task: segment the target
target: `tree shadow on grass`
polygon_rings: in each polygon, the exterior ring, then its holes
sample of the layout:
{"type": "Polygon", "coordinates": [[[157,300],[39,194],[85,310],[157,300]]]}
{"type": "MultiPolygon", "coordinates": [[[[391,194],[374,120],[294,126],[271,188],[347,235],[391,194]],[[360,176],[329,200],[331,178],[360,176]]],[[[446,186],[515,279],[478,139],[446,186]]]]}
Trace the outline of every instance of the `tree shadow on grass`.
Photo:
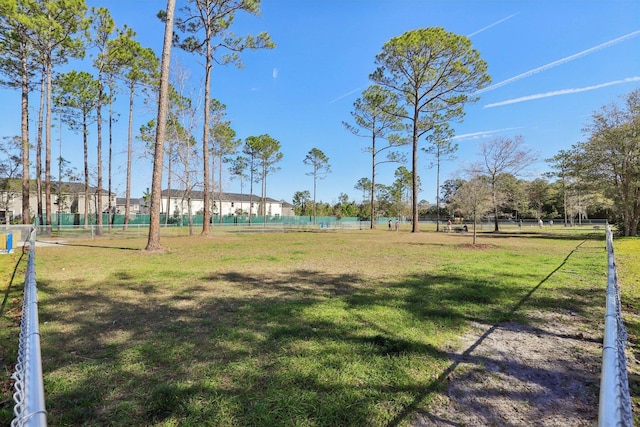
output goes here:
{"type": "MultiPolygon", "coordinates": [[[[300,269],[276,274],[231,272],[206,274],[200,280],[186,281],[180,286],[142,281],[123,270],[90,287],[83,285],[67,293],[53,292],[53,283],[42,282],[38,285],[49,290],[46,302],[41,308],[43,356],[47,405],[52,425],[142,425],[162,422],[197,425],[251,425],[282,426],[309,423],[319,426],[348,426],[397,425],[419,409],[419,405],[429,394],[442,388],[446,379],[460,363],[461,356],[432,343],[429,330],[463,332],[472,319],[496,323],[460,355],[473,362],[473,352],[501,323],[510,318],[552,274],[566,262],[568,258],[509,309],[500,309],[499,300],[507,298],[509,291],[491,281],[466,278],[455,274],[412,274],[394,283],[372,284],[358,274],[333,274],[321,271],[300,269]]],[[[539,300],[540,307],[554,304],[551,300],[539,300]]],[[[487,364],[492,361],[476,358],[474,362],[487,364]]]]}
{"type": "MultiPolygon", "coordinates": [[[[431,394],[442,389],[447,379],[458,367],[462,361],[472,361],[473,358],[472,353],[492,334],[502,325],[512,319],[515,315],[531,298],[534,293],[557,272],[564,267],[574,253],[585,243],[585,238],[581,241],[565,258],[561,263],[537,284],[533,287],[509,310],[501,314],[501,319],[490,327],[470,346],[460,354],[453,354],[450,358],[452,361],[449,366],[438,375],[438,377],[418,392],[414,401],[408,405],[387,424],[387,427],[396,426],[413,414],[418,414],[428,417],[432,414],[425,413],[419,408],[419,404],[422,402],[431,394]]],[[[553,307],[554,302],[557,306],[557,301],[547,301],[537,301],[537,307],[542,308],[548,308],[553,307]]],[[[540,372],[537,376],[544,379],[549,377],[546,372],[540,372]]],[[[524,371],[521,369],[512,369],[513,372],[524,371]]],[[[500,419],[500,414],[496,413],[495,419],[500,419]]],[[[533,400],[532,396],[527,396],[527,400],[533,400]]],[[[557,377],[560,373],[550,374],[557,377]]],[[[487,361],[485,360],[481,362],[486,365],[487,361]]],[[[589,301],[584,301],[585,307],[589,301]]],[[[561,368],[562,372],[566,368],[561,368]]],[[[518,396],[514,396],[517,401],[518,396]]]]}
{"type": "Polygon", "coordinates": [[[143,248],[126,247],[122,247],[110,246],[94,244],[85,244],[75,243],[61,242],[55,241],[57,242],[48,242],[50,247],[60,246],[79,247],[95,248],[102,249],[115,249],[119,250],[138,251],[143,251],[143,248]]]}
{"type": "Polygon", "coordinates": [[[238,272],[231,272],[215,273],[207,275],[203,279],[210,282],[230,282],[244,289],[290,293],[295,297],[300,290],[307,295],[351,295],[359,288],[358,284],[362,281],[361,277],[355,274],[346,273],[334,274],[317,270],[297,269],[283,273],[261,274],[249,274],[238,272]]]}
{"type": "MultiPolygon", "coordinates": [[[[490,239],[518,238],[533,239],[541,239],[569,241],[601,240],[605,242],[605,235],[603,231],[597,231],[585,233],[573,233],[569,231],[565,233],[561,232],[528,231],[516,232],[500,231],[498,232],[482,232],[477,234],[478,240],[490,239]]],[[[460,237],[464,237],[464,235],[459,235],[460,237]]],[[[469,234],[467,237],[471,237],[469,234]]]]}

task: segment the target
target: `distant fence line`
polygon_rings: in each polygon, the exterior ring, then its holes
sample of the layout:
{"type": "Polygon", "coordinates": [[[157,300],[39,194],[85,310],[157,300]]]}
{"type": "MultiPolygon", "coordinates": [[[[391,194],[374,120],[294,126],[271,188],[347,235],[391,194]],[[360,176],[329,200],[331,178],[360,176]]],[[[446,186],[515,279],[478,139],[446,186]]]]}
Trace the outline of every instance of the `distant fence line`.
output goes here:
{"type": "MultiPolygon", "coordinates": [[[[233,224],[265,224],[286,224],[290,223],[303,224],[314,224],[314,216],[252,216],[250,220],[248,215],[233,215],[220,217],[214,213],[211,218],[211,224],[222,224],[226,225],[233,224]]],[[[61,214],[53,213],[51,217],[51,226],[54,228],[59,225],[63,226],[80,225],[84,225],[84,215],[78,214],[61,214]]],[[[160,214],[160,224],[184,226],[189,225],[189,215],[170,215],[160,214]]],[[[103,225],[111,224],[116,225],[124,225],[125,221],[125,215],[119,214],[114,215],[102,214],[102,221],[103,225]]],[[[129,215],[128,225],[148,225],[150,221],[150,215],[146,214],[129,215]]],[[[334,216],[316,216],[315,223],[320,224],[320,222],[335,221],[357,222],[362,219],[355,217],[346,217],[338,219],[334,216]]],[[[203,215],[191,215],[191,223],[194,225],[203,225],[203,215]]],[[[91,214],[86,217],[88,225],[97,225],[97,215],[91,214]]],[[[385,221],[385,218],[381,218],[377,221],[385,221]]]]}
{"type": "MultiPolygon", "coordinates": [[[[113,238],[138,238],[148,236],[149,224],[138,224],[125,226],[121,225],[90,225],[86,226],[76,225],[40,227],[38,240],[44,242],[77,238],[84,239],[113,238]]],[[[234,233],[255,233],[301,231],[332,232],[342,230],[363,230],[369,228],[369,223],[363,221],[349,222],[332,220],[315,224],[290,222],[286,223],[265,223],[212,224],[211,232],[216,233],[220,231],[234,233]]],[[[166,226],[161,224],[160,233],[164,236],[189,236],[189,227],[176,224],[166,226]]],[[[193,224],[193,234],[200,234],[203,224],[193,224]]]]}
{"type": "Polygon", "coordinates": [[[17,227],[5,228],[5,230],[29,235],[23,239],[16,239],[16,242],[29,242],[29,251],[27,267],[25,274],[24,291],[21,324],[17,360],[13,375],[15,392],[13,398],[15,402],[14,409],[14,418],[11,423],[11,427],[39,427],[47,425],[41,360],[37,289],[35,267],[35,227],[17,227]]]}
{"type": "MultiPolygon", "coordinates": [[[[246,225],[251,224],[255,225],[266,224],[307,225],[359,223],[371,223],[370,218],[326,216],[319,216],[315,217],[308,215],[299,216],[292,215],[280,216],[253,216],[250,221],[248,215],[230,215],[221,217],[214,214],[211,218],[211,225],[246,225]]],[[[76,214],[62,214],[52,213],[50,227],[55,228],[59,226],[84,226],[84,215],[76,214]]],[[[189,215],[169,216],[160,214],[160,224],[187,227],[189,223],[189,215]]],[[[102,225],[125,226],[125,215],[118,214],[114,215],[102,214],[102,225]]],[[[538,226],[538,219],[532,219],[515,220],[510,219],[500,219],[499,223],[506,226],[513,225],[538,226]]],[[[150,215],[143,214],[129,215],[128,226],[149,225],[150,215]]],[[[411,222],[411,217],[379,217],[373,222],[377,225],[386,225],[390,219],[393,223],[398,218],[402,224],[411,222]]],[[[600,225],[604,227],[606,223],[606,219],[589,219],[567,224],[569,226],[600,225]]],[[[191,215],[191,224],[195,226],[202,226],[203,215],[191,215]]],[[[419,222],[435,224],[438,220],[434,217],[420,217],[419,222]]],[[[97,216],[93,214],[87,216],[87,225],[97,225],[97,216]]],[[[484,219],[479,225],[493,225],[493,219],[484,219]]],[[[555,225],[560,226],[564,225],[560,219],[555,219],[555,225]]],[[[440,218],[440,224],[445,224],[447,219],[440,218]]],[[[460,218],[455,218],[456,221],[470,223],[460,218]]],[[[550,225],[549,220],[545,220],[544,225],[550,225]]]]}
{"type": "MultiPolygon", "coordinates": [[[[305,216],[271,217],[265,222],[263,217],[254,217],[251,223],[240,219],[235,222],[227,221],[221,223],[213,221],[211,225],[211,232],[215,233],[216,229],[228,232],[247,233],[300,231],[331,232],[345,230],[368,230],[371,225],[370,220],[354,217],[317,217],[314,224],[313,217],[305,216]]],[[[59,225],[39,226],[38,231],[39,240],[46,241],[70,238],[87,238],[91,239],[105,237],[109,238],[142,237],[148,235],[148,217],[146,221],[127,225],[119,223],[110,224],[104,223],[100,226],[91,223],[87,226],[81,225],[59,225]]],[[[167,224],[160,222],[162,236],[189,236],[188,217],[177,222],[167,224]]],[[[510,221],[505,220],[500,222],[500,229],[506,231],[527,231],[534,227],[538,230],[540,226],[537,220],[510,221]]],[[[602,219],[595,219],[571,226],[567,229],[580,229],[589,228],[605,230],[606,220],[602,219]]],[[[380,217],[375,222],[376,229],[395,229],[396,218],[380,217]],[[389,222],[393,223],[390,228],[389,222]]],[[[492,221],[484,221],[478,224],[478,230],[493,230],[494,225],[492,221]]],[[[435,229],[436,219],[421,219],[420,224],[429,228],[435,229]]],[[[199,234],[203,222],[193,221],[191,233],[199,234]]],[[[543,224],[544,229],[561,229],[565,225],[557,223],[551,225],[548,221],[543,224]]],[[[400,226],[405,226],[411,222],[404,218],[399,220],[400,226]]],[[[445,231],[446,221],[440,221],[440,230],[445,231]]]]}
{"type": "MultiPolygon", "coordinates": [[[[314,222],[314,217],[309,215],[299,216],[291,215],[269,216],[252,216],[250,221],[248,215],[232,215],[220,217],[213,213],[211,220],[212,225],[246,225],[250,223],[257,225],[262,224],[292,224],[299,225],[306,224],[335,223],[370,222],[370,218],[326,216],[317,216],[314,222]]],[[[52,213],[50,226],[54,228],[58,226],[84,226],[84,215],[67,213],[52,213]]],[[[160,214],[160,224],[180,226],[189,226],[189,215],[170,215],[160,214]]],[[[107,225],[111,224],[116,226],[125,225],[125,215],[121,214],[110,215],[102,214],[102,224],[107,225]]],[[[518,225],[522,220],[523,226],[538,226],[538,219],[499,219],[500,224],[509,225],[518,225]]],[[[129,215],[128,225],[148,225],[150,221],[150,215],[146,214],[129,215]]],[[[584,219],[567,224],[571,226],[592,225],[606,225],[606,219],[584,219]]],[[[203,222],[203,215],[191,215],[191,223],[195,226],[201,226],[203,222]]],[[[390,220],[395,221],[397,217],[379,217],[373,222],[378,225],[384,225],[390,220]]],[[[97,225],[97,215],[89,214],[87,218],[87,225],[97,225]]],[[[435,217],[420,217],[419,222],[433,223],[437,221],[435,217]]],[[[403,223],[410,222],[411,218],[406,216],[398,218],[403,223]]],[[[493,224],[493,219],[485,219],[478,224],[493,224]]],[[[555,225],[560,226],[564,225],[561,219],[555,219],[555,225]]],[[[445,224],[448,220],[442,216],[439,223],[445,224]]],[[[549,225],[548,218],[543,224],[549,225]]]]}
{"type": "Polygon", "coordinates": [[[619,286],[617,280],[617,271],[614,257],[613,242],[613,234],[608,224],[606,230],[607,253],[608,259],[608,276],[606,296],[605,330],[604,335],[600,391],[598,426],[603,427],[616,426],[629,427],[633,426],[632,410],[628,380],[625,350],[627,342],[627,332],[624,325],[621,312],[619,286]]]}

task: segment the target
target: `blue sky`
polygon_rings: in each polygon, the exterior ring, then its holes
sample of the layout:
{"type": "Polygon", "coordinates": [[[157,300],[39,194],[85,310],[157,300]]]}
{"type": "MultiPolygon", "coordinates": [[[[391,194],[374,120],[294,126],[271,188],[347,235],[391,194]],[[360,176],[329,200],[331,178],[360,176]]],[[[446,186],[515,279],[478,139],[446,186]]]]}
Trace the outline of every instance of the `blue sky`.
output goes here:
{"type": "MultiPolygon", "coordinates": [[[[489,137],[522,135],[526,144],[540,154],[540,162],[530,166],[530,179],[549,169],[543,160],[585,138],[582,131],[593,111],[640,87],[640,4],[637,0],[505,1],[263,0],[261,17],[238,15],[233,28],[238,35],[267,31],[277,45],[276,49],[243,53],[244,68],[216,67],[212,74],[212,96],[226,104],[228,117],[240,138],[267,133],[281,142],[284,156],[280,170],[267,178],[268,196],[291,201],[294,192],[314,188],[309,167],[302,163],[307,152],[315,147],[327,154],[333,172],[318,183],[318,200],[334,203],[342,191],[360,202],[362,194],[353,187],[361,177],[370,177],[370,155],[363,152],[367,140],[349,134],[341,123],[350,120],[354,101],[370,83],[368,76],[375,68],[374,59],[386,41],[409,30],[435,26],[469,37],[488,65],[493,84],[481,93],[479,101],[466,107],[464,122],[453,124],[459,149],[456,160],[444,163],[440,179],[459,177],[464,166],[478,160],[478,144],[489,137]]],[[[160,54],[164,27],[154,15],[167,4],[163,0],[91,1],[90,6],[108,6],[118,25],[127,24],[138,33],[138,41],[160,54]]],[[[122,95],[121,120],[116,126],[114,142],[114,189],[122,197],[125,188],[126,106],[122,95]]],[[[0,89],[0,136],[19,135],[19,92],[0,89]]],[[[435,202],[435,170],[427,168],[431,160],[423,152],[418,163],[422,184],[420,198],[435,202]]],[[[82,171],[82,143],[79,135],[64,132],[62,156],[82,171]]],[[[132,194],[138,198],[151,183],[151,160],[137,159],[132,194]]],[[[174,48],[172,57],[191,70],[191,82],[196,89],[203,85],[201,67],[194,57],[174,48]]],[[[381,167],[376,182],[391,184],[397,165],[387,164],[381,167]]],[[[154,113],[138,110],[135,127],[153,117],[154,113]]],[[[240,192],[239,183],[226,179],[223,190],[240,192]]],[[[53,157],[59,156],[57,138],[54,133],[53,157]]],[[[95,164],[95,148],[91,150],[90,162],[95,164]]],[[[36,93],[30,103],[37,106],[36,93]]],[[[86,67],[87,62],[73,67],[86,67]]]]}

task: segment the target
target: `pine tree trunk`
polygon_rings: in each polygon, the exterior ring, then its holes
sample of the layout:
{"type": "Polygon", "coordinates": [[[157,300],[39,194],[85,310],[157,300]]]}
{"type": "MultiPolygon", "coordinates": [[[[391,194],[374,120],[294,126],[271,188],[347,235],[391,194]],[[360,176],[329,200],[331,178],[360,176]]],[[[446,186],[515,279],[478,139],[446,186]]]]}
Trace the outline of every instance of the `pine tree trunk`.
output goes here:
{"type": "Polygon", "coordinates": [[[159,251],[163,249],[160,243],[160,221],[159,214],[161,202],[162,166],[164,151],[163,147],[165,138],[166,124],[166,120],[168,105],[169,70],[174,18],[175,0],[167,0],[166,20],[162,58],[157,126],[156,138],[154,152],[154,164],[152,182],[150,221],[149,234],[146,249],[148,251],[159,251]]]}
{"type": "Polygon", "coordinates": [[[128,130],[127,153],[126,187],[125,197],[124,226],[124,230],[127,230],[129,222],[131,187],[131,177],[132,155],[132,139],[133,117],[134,95],[134,85],[131,83],[130,90],[129,109],[128,130]]]}
{"type": "Polygon", "coordinates": [[[28,68],[26,47],[23,46],[21,69],[21,135],[22,145],[22,224],[30,224],[30,216],[31,216],[29,203],[30,195],[29,166],[29,129],[28,122],[29,116],[28,97],[29,93],[28,80],[28,68]]]}

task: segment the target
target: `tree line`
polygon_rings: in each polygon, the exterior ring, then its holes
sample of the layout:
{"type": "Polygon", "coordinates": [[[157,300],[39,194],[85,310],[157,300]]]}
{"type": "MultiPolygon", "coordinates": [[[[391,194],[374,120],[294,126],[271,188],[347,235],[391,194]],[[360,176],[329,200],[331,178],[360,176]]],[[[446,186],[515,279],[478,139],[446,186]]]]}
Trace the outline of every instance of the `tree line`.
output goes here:
{"type": "Polygon", "coordinates": [[[615,103],[603,106],[593,113],[583,129],[585,139],[572,145],[570,149],[561,151],[553,157],[546,160],[552,170],[544,176],[528,181],[519,180],[519,176],[537,157],[533,152],[525,147],[522,138],[496,138],[481,145],[481,161],[467,170],[468,179],[449,181],[443,188],[443,197],[451,207],[451,214],[458,211],[472,219],[474,223],[480,218],[489,214],[494,219],[495,231],[499,231],[498,217],[517,219],[518,212],[520,217],[542,219],[560,219],[566,227],[589,217],[603,218],[616,223],[619,233],[625,236],[637,236],[639,232],[640,214],[640,88],[622,97],[620,105],[615,103]]]}
{"type": "MultiPolygon", "coordinates": [[[[204,189],[205,205],[202,235],[209,234],[216,174],[220,191],[224,164],[234,180],[247,181],[253,195],[253,183],[261,183],[261,197],[265,197],[268,177],[283,157],[279,141],[265,133],[240,141],[225,116],[225,104],[210,97],[211,73],[214,66],[240,65],[243,51],[276,47],[267,32],[238,36],[230,30],[237,13],[259,14],[259,0],[189,0],[176,13],[174,0],[157,16],[166,23],[162,58],[135,41],[135,31],[127,26],[118,29],[107,8],[88,8],[83,0],[0,0],[0,83],[21,91],[21,147],[23,222],[29,222],[29,95],[36,90],[39,96],[35,154],[38,215],[44,224],[50,224],[51,202],[51,133],[53,116],[83,136],[85,192],[90,180],[87,158],[91,128],[95,127],[95,148],[97,155],[97,187],[103,188],[103,124],[108,126],[108,190],[111,194],[111,137],[115,114],[113,108],[116,95],[125,92],[129,100],[126,199],[130,197],[134,102],[141,94],[158,109],[157,119],[142,127],[137,137],[146,143],[154,164],[151,194],[152,223],[148,248],[159,248],[158,232],[162,171],[168,171],[168,187],[175,178],[188,193],[195,185],[204,189]],[[185,73],[174,63],[170,73],[170,54],[172,45],[201,58],[205,80],[203,101],[189,94],[185,73]],[[88,52],[93,56],[92,71],[55,72],[70,58],[83,58],[88,52]]],[[[482,161],[470,168],[463,179],[440,183],[441,162],[453,160],[456,151],[451,124],[463,119],[465,104],[478,100],[477,92],[491,83],[487,65],[467,38],[436,27],[409,31],[387,41],[375,59],[375,68],[368,78],[373,82],[354,103],[351,120],[343,122],[346,130],[366,140],[372,174],[355,184],[368,200],[367,207],[358,205],[341,194],[339,213],[371,218],[371,228],[377,215],[408,216],[416,233],[425,204],[417,198],[420,189],[419,160],[423,152],[436,170],[436,217],[449,214],[456,201],[462,211],[461,194],[487,191],[488,208],[477,211],[485,216],[489,210],[498,231],[498,219],[512,212],[565,217],[565,223],[595,206],[606,207],[608,216],[621,224],[625,234],[637,235],[639,222],[637,184],[638,119],[637,90],[625,99],[625,107],[607,106],[594,115],[585,129],[586,140],[548,160],[554,169],[552,184],[541,178],[530,182],[519,181],[525,168],[535,157],[525,146],[521,137],[500,137],[481,145],[482,161]],[[395,180],[389,187],[376,182],[377,171],[387,163],[407,163],[396,170],[395,180]],[[548,194],[562,194],[563,204],[547,207],[548,194]],[[409,146],[408,158],[403,150],[409,146]]],[[[303,162],[310,167],[314,192],[295,192],[294,205],[300,213],[318,216],[329,210],[316,202],[316,184],[330,172],[329,158],[318,148],[311,149],[303,162]]]]}
{"type": "MultiPolygon", "coordinates": [[[[418,202],[418,218],[437,221],[438,226],[447,219],[465,219],[474,223],[483,219],[493,221],[495,231],[500,231],[500,221],[508,220],[517,222],[523,219],[553,220],[566,226],[576,225],[589,218],[603,218],[616,223],[620,233],[626,236],[639,234],[640,217],[640,88],[622,97],[622,103],[606,105],[595,111],[583,129],[585,140],[574,144],[569,150],[562,150],[554,156],[545,160],[551,171],[532,179],[528,167],[538,160],[537,154],[526,146],[523,136],[508,137],[500,136],[479,143],[479,160],[464,168],[460,178],[448,179],[441,185],[437,179],[437,203],[432,204],[424,200],[418,202]]],[[[354,188],[362,192],[362,202],[350,201],[343,192],[337,204],[320,203],[317,208],[321,215],[356,216],[370,219],[372,227],[378,217],[412,218],[412,173],[403,165],[395,170],[395,179],[391,185],[380,184],[367,177],[360,178],[354,188]]],[[[423,149],[424,154],[432,157],[434,166],[438,166],[443,159],[452,160],[457,147],[449,137],[423,149]]],[[[316,201],[310,201],[309,191],[297,191],[292,200],[297,215],[308,215],[316,201]]],[[[372,154],[372,175],[375,179],[376,166],[382,163],[401,163],[405,160],[400,152],[391,153],[382,161],[376,161],[374,156],[383,150],[372,145],[365,150],[372,154]]],[[[400,148],[403,144],[399,138],[383,145],[383,149],[400,148]]],[[[363,92],[365,97],[381,92],[379,87],[373,86],[363,92]]],[[[357,111],[362,111],[362,98],[353,103],[357,111]]],[[[369,137],[375,142],[380,133],[370,133],[369,137]]]]}
{"type": "MultiPolygon", "coordinates": [[[[51,188],[52,166],[51,149],[54,117],[82,137],[84,161],[85,212],[89,211],[89,182],[94,179],[98,189],[112,193],[112,135],[116,114],[114,103],[119,94],[129,95],[125,221],[127,223],[130,204],[134,131],[133,127],[134,101],[144,95],[146,104],[161,106],[162,66],[169,67],[169,54],[161,61],[151,49],[141,46],[133,29],[125,26],[118,28],[106,7],[88,8],[84,0],[0,0],[0,85],[21,90],[21,119],[20,152],[22,184],[22,221],[29,224],[32,214],[29,210],[29,191],[33,191],[29,168],[35,163],[35,192],[37,196],[37,216],[41,224],[51,224],[52,200],[51,188]],[[35,145],[29,141],[30,101],[33,93],[39,93],[37,112],[37,133],[35,145]],[[57,72],[70,59],[83,60],[87,56],[93,57],[90,71],[57,72]],[[108,185],[104,183],[103,160],[104,154],[103,127],[108,124],[108,185]],[[91,177],[88,154],[91,147],[97,151],[96,170],[91,177]],[[33,147],[36,157],[35,162],[29,155],[33,147]]],[[[185,95],[184,78],[174,75],[170,85],[168,71],[165,80],[170,89],[165,97],[171,100],[162,121],[168,123],[167,132],[159,143],[163,163],[160,168],[168,169],[169,183],[174,174],[168,165],[178,157],[187,170],[180,177],[188,189],[194,184],[204,188],[205,205],[212,205],[213,157],[218,160],[220,169],[223,157],[229,154],[235,135],[228,122],[222,122],[225,106],[210,96],[210,76],[214,65],[243,65],[239,54],[243,51],[275,47],[268,34],[236,36],[229,29],[238,11],[258,16],[260,1],[234,0],[212,1],[188,1],[180,10],[174,25],[172,16],[170,44],[203,58],[205,82],[203,107],[198,112],[197,101],[185,95]],[[193,136],[198,113],[202,115],[199,168],[193,168],[196,157],[189,158],[198,142],[193,136]],[[193,177],[195,172],[201,172],[197,179],[193,177]]],[[[264,196],[267,175],[283,154],[274,153],[279,150],[279,142],[267,135],[247,138],[245,151],[252,173],[258,173],[261,178],[264,196]]],[[[155,120],[142,127],[137,138],[147,143],[149,155],[154,156],[157,145],[155,139],[160,120],[155,120]]],[[[211,209],[205,209],[203,235],[209,232],[211,209]]],[[[166,22],[168,9],[158,12],[158,17],[166,22]]],[[[98,206],[102,206],[102,191],[97,191],[98,206]]],[[[102,226],[102,215],[97,211],[97,224],[102,226]]],[[[107,210],[113,212],[110,198],[107,210]]],[[[57,160],[61,166],[66,161],[61,158],[57,160]]],[[[175,9],[175,1],[167,4],[175,9]]]]}

